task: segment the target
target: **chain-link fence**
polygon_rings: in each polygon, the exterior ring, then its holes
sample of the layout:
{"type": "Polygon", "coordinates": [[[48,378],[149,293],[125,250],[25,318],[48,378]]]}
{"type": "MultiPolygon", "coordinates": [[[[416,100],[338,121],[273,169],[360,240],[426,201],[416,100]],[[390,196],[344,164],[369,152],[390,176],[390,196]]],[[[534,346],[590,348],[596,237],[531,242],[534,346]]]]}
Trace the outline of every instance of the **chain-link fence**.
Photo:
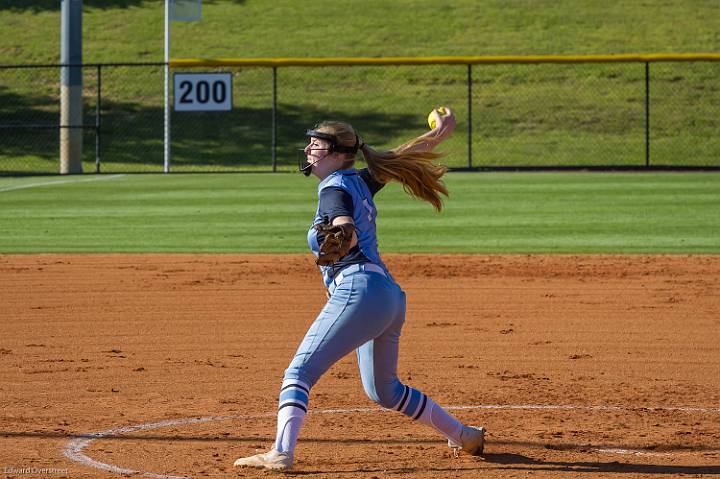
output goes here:
{"type": "MultiPolygon", "coordinates": [[[[234,109],[221,112],[171,112],[171,171],[255,171],[288,170],[296,168],[296,150],[305,146],[304,130],[323,119],[341,119],[352,123],[368,143],[377,148],[391,148],[425,131],[427,112],[439,105],[451,105],[459,121],[455,135],[440,148],[448,154],[443,161],[452,168],[579,168],[686,167],[720,168],[720,84],[720,62],[628,62],[624,63],[450,64],[407,65],[265,66],[229,66],[174,70],[232,72],[234,109]]],[[[164,64],[106,64],[84,66],[83,171],[88,172],[163,172],[164,64]]],[[[59,91],[60,65],[0,66],[0,174],[57,173],[59,166],[59,91]]]]}

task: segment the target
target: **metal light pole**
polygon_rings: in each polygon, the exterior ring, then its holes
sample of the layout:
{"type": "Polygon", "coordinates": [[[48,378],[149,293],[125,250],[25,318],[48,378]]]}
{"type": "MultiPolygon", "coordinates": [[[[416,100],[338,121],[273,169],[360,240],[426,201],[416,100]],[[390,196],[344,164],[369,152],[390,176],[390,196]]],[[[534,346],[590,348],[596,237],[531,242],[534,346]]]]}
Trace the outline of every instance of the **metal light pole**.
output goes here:
{"type": "Polygon", "coordinates": [[[83,107],[82,34],[82,0],[62,0],[61,15],[61,63],[66,66],[61,67],[61,90],[60,94],[61,102],[60,127],[60,174],[67,174],[82,173],[83,113],[83,107]]]}
{"type": "Polygon", "coordinates": [[[170,4],[171,0],[165,0],[165,21],[164,58],[165,65],[164,68],[164,154],[164,172],[169,174],[170,170],[171,147],[170,124],[171,119],[169,102],[170,76],[169,68],[170,50],[170,4]]]}

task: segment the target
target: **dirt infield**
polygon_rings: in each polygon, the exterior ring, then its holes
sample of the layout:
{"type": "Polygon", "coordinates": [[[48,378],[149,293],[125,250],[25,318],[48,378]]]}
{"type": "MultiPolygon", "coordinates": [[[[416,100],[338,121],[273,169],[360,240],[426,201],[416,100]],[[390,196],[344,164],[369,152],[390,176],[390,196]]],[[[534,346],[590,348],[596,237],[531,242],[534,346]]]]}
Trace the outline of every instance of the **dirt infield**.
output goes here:
{"type": "MultiPolygon", "coordinates": [[[[434,431],[395,413],[380,410],[364,396],[352,354],[330,370],[312,390],[309,414],[297,452],[297,475],[318,478],[568,478],[720,476],[720,256],[527,256],[387,255],[388,266],[408,294],[408,316],[403,334],[399,371],[402,380],[422,390],[466,421],[489,429],[485,458],[455,457],[434,431]]],[[[274,413],[281,376],[304,332],[325,300],[320,278],[311,259],[303,255],[0,255],[0,477],[118,478],[128,474],[140,477],[271,477],[277,474],[232,469],[234,458],[269,448],[274,436],[274,413]]]]}

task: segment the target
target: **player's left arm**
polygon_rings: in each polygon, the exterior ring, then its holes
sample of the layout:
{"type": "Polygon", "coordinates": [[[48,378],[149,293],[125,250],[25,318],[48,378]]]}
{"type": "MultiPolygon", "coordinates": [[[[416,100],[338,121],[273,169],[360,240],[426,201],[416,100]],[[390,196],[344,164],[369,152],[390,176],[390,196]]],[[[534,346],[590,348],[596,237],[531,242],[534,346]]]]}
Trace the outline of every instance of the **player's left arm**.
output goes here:
{"type": "Polygon", "coordinates": [[[321,241],[316,264],[325,266],[334,264],[347,254],[357,242],[354,224],[351,217],[345,216],[334,218],[332,223],[320,223],[315,225],[315,228],[318,233],[323,235],[323,240],[321,241]]]}
{"type": "MultiPolygon", "coordinates": [[[[345,224],[349,224],[354,226],[354,219],[350,216],[338,216],[333,219],[331,224],[334,226],[345,224]]],[[[352,239],[348,248],[351,249],[356,246],[358,242],[356,233],[353,228],[352,239]]]]}

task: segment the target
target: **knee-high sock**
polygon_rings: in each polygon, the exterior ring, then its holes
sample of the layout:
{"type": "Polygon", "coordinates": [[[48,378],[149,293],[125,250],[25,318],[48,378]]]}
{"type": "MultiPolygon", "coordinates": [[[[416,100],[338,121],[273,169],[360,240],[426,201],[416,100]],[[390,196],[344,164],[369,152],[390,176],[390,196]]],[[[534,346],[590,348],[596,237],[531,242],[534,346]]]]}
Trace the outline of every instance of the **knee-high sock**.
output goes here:
{"type": "Polygon", "coordinates": [[[274,448],[280,452],[285,452],[293,454],[299,433],[304,421],[308,406],[309,398],[309,391],[310,387],[304,382],[294,379],[285,379],[281,388],[277,421],[277,432],[274,448]]]}
{"type": "Polygon", "coordinates": [[[405,389],[401,401],[393,408],[422,423],[432,427],[438,431],[455,444],[461,444],[461,435],[463,424],[451,415],[429,397],[417,390],[405,385],[405,389]]]}

